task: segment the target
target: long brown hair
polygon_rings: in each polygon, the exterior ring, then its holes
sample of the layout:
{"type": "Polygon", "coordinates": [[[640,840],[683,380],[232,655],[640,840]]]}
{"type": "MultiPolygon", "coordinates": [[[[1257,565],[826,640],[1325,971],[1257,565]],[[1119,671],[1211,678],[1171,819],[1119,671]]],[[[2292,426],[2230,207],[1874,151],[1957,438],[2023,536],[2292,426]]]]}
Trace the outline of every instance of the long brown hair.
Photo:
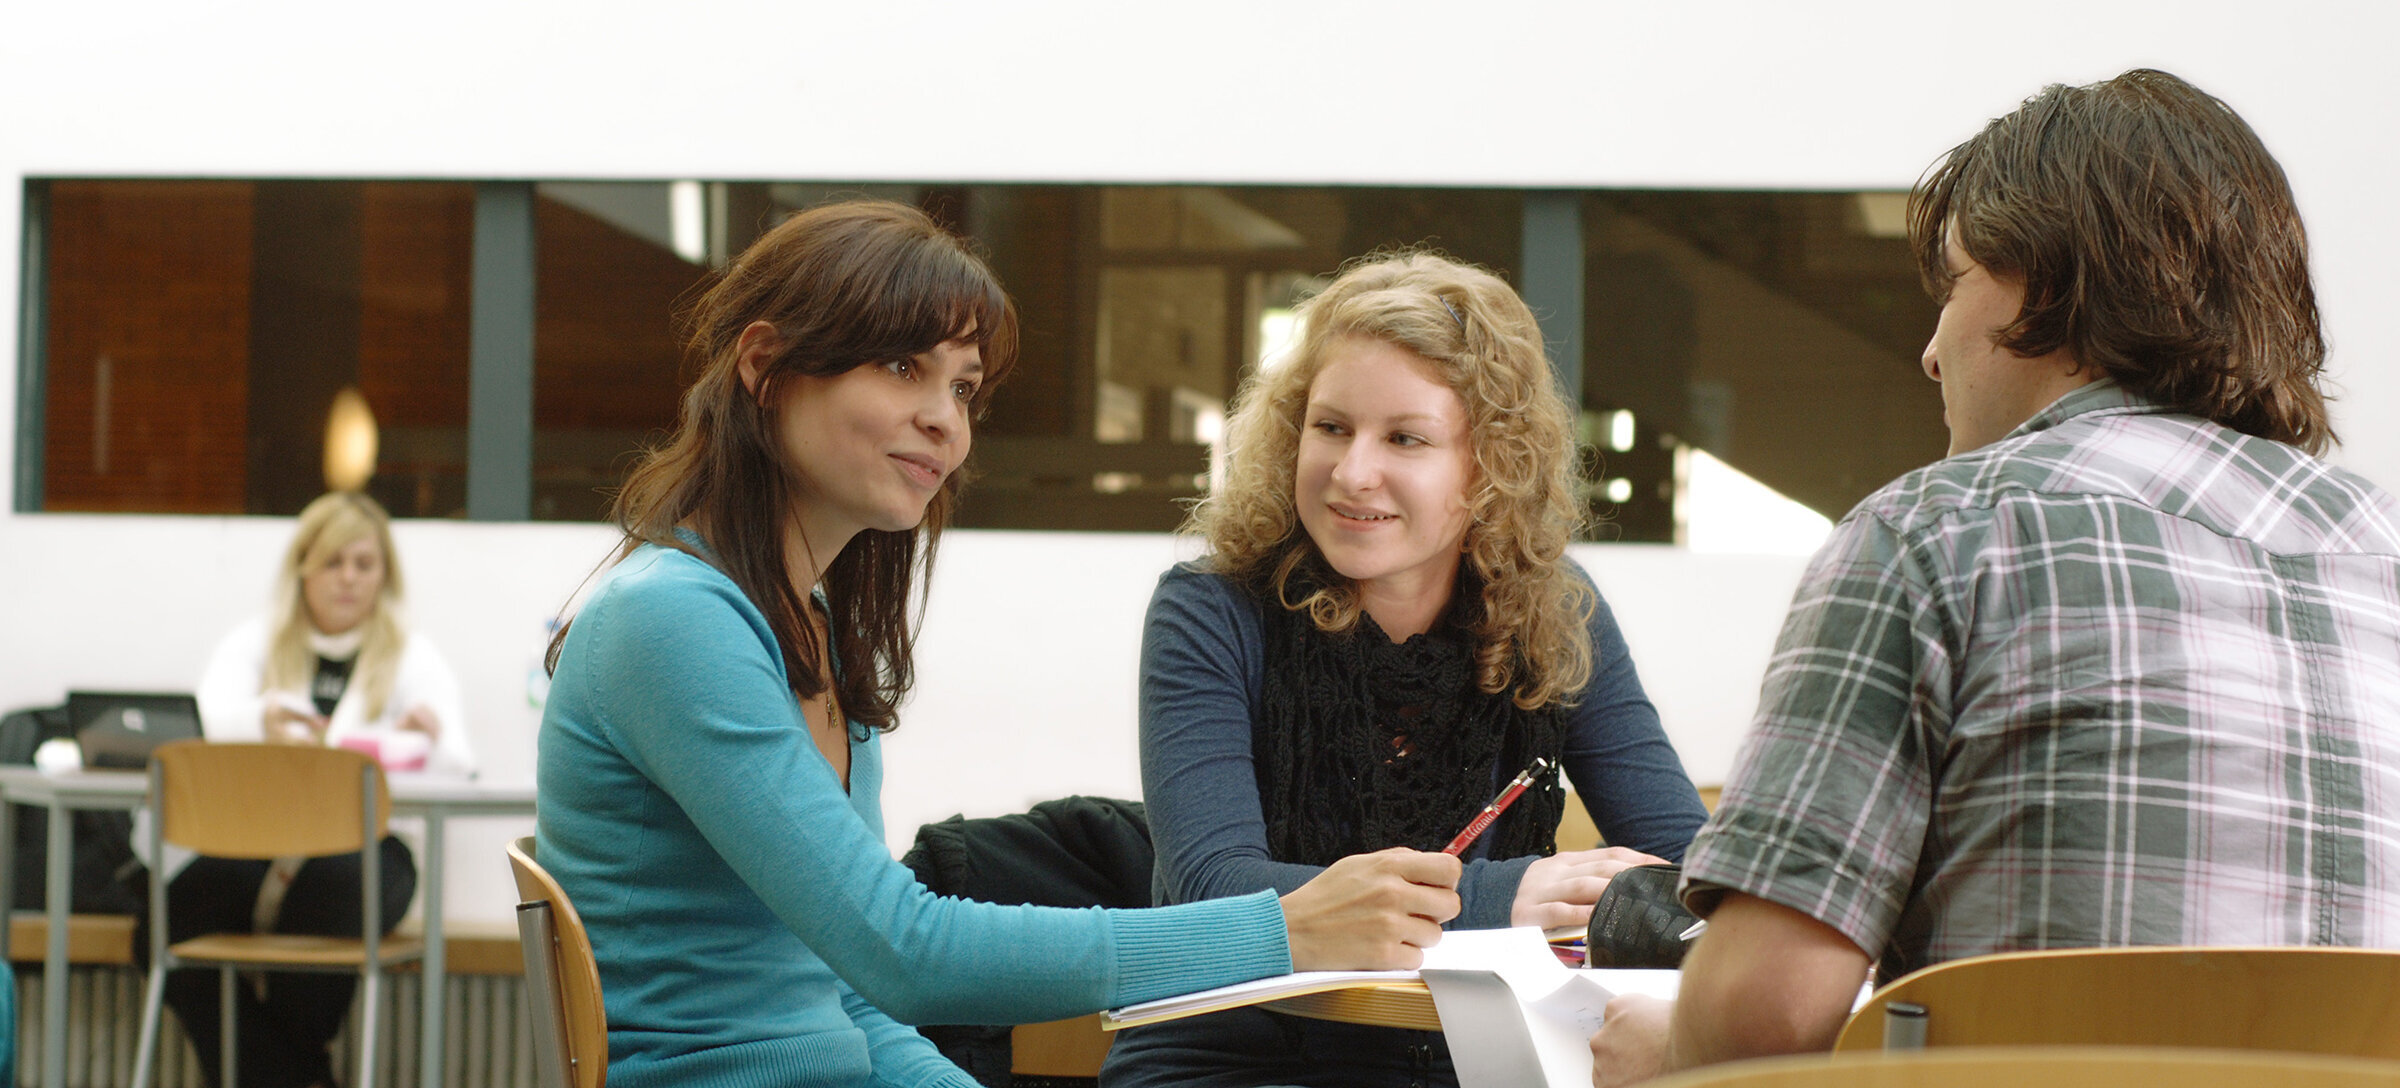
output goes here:
{"type": "MultiPolygon", "coordinates": [[[[644,542],[691,552],[676,530],[691,527],[707,543],[703,559],[724,572],[768,619],[796,694],[815,698],[825,652],[803,610],[806,588],[791,585],[783,539],[795,497],[775,426],[785,382],[796,376],[831,377],[865,365],[907,358],[961,338],[979,347],[985,374],[970,411],[978,416],[1015,361],[1017,328],[1014,306],[989,268],[960,240],[914,208],[880,200],[822,205],[790,217],[742,252],[686,314],[689,354],[703,369],[683,397],[676,431],[666,444],[644,455],[616,499],[614,514],[626,536],[619,558],[644,542]],[[755,391],[745,387],[737,369],[741,333],[759,320],[774,326],[782,352],[762,367],[755,391]]],[[[848,719],[888,732],[913,681],[911,596],[921,587],[967,474],[962,469],[931,499],[922,525],[907,531],[862,530],[828,565],[823,576],[839,702],[848,719]]],[[[552,668],[565,639],[563,629],[550,650],[552,668]]]]}
{"type": "Polygon", "coordinates": [[[1463,558],[1481,586],[1481,618],[1473,632],[1478,688],[1490,694],[1506,690],[1526,710],[1566,702],[1587,683],[1593,666],[1588,624],[1598,599],[1589,585],[1570,571],[1564,552],[1583,516],[1576,480],[1573,416],[1556,384],[1535,318],[1516,292],[1492,273],[1425,249],[1379,252],[1358,260],[1298,311],[1302,337],[1287,360],[1246,380],[1227,425],[1226,479],[1193,510],[1184,530],[1205,536],[1213,569],[1297,610],[1307,610],[1320,631],[1348,631],[1363,611],[1356,585],[1339,579],[1291,602],[1285,593],[1302,564],[1320,555],[1294,507],[1297,451],[1310,390],[1332,344],[1349,335],[1378,339],[1422,357],[1466,406],[1476,475],[1463,558]]]}
{"type": "Polygon", "coordinates": [[[2023,357],[2038,357],[2063,348],[2140,395],[2241,432],[2320,453],[2336,440],[2317,381],[2326,353],[2308,269],[2306,237],[2286,177],[2252,129],[2224,103],[2169,73],[2140,69],[2084,87],[2052,86],[1948,153],[1910,194],[1910,231],[1925,286],[1938,302],[1947,298],[1951,275],[1943,254],[1946,235],[1992,273],[2024,282],[2025,302],[2018,318],[1999,332],[1998,346],[2023,357]]]}

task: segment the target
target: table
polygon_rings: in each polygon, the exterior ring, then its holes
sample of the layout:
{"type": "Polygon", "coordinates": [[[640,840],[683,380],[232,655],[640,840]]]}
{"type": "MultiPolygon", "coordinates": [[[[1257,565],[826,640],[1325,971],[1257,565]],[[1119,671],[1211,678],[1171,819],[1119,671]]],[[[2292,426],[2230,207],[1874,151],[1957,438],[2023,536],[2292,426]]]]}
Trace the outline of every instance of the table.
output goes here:
{"type": "MultiPolygon", "coordinates": [[[[148,777],[144,772],[75,770],[50,774],[28,766],[0,765],[0,905],[14,904],[14,812],[10,802],[42,806],[49,810],[45,899],[48,927],[44,964],[44,1038],[41,1088],[63,1088],[65,1077],[68,976],[68,923],[71,901],[72,821],[67,814],[75,810],[135,810],[145,807],[148,777]]],[[[441,1088],[444,1060],[445,939],[442,926],[446,819],[453,817],[520,817],[534,814],[535,789],[530,785],[505,785],[396,773],[388,775],[392,815],[423,818],[425,858],[420,866],[425,951],[422,978],[420,1082],[426,1088],[441,1088]]],[[[0,923],[0,963],[9,955],[9,927],[0,923]]]]}
{"type": "Polygon", "coordinates": [[[1301,995],[1262,1003],[1263,1007],[1293,1015],[1340,1022],[1438,1032],[1443,1028],[1429,988],[1424,982],[1411,980],[1382,983],[1301,995]]]}

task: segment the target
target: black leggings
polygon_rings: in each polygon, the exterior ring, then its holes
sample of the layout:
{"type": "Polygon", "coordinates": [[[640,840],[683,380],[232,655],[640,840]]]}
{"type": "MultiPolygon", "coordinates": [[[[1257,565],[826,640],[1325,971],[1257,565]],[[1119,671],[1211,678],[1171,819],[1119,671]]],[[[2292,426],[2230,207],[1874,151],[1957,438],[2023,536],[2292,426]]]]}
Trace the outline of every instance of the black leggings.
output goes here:
{"type": "MultiPolygon", "coordinates": [[[[355,975],[270,971],[263,1000],[248,982],[237,984],[237,1065],[242,1088],[294,1088],[335,1083],[329,1048],[347,1018],[358,985],[355,975]]],[[[213,932],[250,932],[259,889],[268,872],[270,862],[199,856],[167,886],[170,943],[213,932]]],[[[361,921],[359,853],[312,858],[299,869],[284,899],[275,928],[276,933],[357,937],[361,921]]],[[[211,967],[170,971],[163,1000],[176,1013],[192,1043],[208,1085],[218,1088],[221,1059],[219,973],[211,967]]],[[[380,843],[382,920],[386,933],[401,920],[414,896],[417,873],[410,849],[395,837],[387,837],[380,843]]],[[[147,914],[135,936],[136,957],[148,968],[147,914]]]]}

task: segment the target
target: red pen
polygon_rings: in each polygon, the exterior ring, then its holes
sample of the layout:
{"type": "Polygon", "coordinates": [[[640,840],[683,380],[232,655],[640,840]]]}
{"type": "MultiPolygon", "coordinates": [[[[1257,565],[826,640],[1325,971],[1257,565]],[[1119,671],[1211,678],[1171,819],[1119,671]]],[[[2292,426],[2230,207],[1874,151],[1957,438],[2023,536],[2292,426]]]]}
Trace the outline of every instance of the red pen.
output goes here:
{"type": "Polygon", "coordinates": [[[1499,817],[1552,763],[1545,757],[1537,757],[1526,769],[1507,784],[1493,800],[1483,808],[1443,850],[1446,854],[1459,855],[1495,822],[1499,817]]]}

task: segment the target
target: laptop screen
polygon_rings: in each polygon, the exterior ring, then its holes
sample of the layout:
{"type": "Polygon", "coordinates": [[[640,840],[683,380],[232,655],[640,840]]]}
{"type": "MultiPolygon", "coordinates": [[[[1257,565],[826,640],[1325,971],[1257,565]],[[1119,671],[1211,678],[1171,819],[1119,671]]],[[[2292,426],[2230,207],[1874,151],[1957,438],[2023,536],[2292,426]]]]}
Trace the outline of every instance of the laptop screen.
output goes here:
{"type": "Polygon", "coordinates": [[[138,769],[146,767],[151,751],[163,744],[202,736],[196,699],[188,693],[154,693],[69,692],[68,703],[69,718],[87,768],[138,769]]]}

